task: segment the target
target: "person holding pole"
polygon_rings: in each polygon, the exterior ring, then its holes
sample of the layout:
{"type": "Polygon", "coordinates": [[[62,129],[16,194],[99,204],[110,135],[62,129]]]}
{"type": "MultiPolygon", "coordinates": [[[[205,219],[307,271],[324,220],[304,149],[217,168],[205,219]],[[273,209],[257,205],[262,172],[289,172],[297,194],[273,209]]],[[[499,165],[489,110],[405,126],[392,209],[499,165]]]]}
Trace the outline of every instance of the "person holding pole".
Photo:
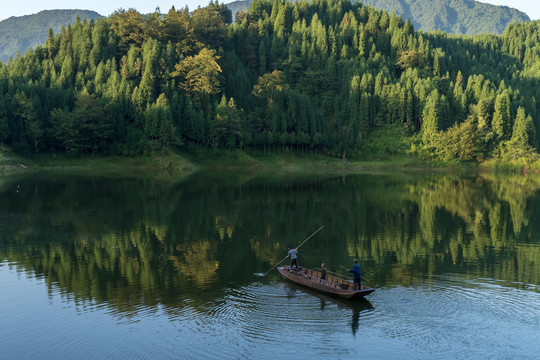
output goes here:
{"type": "Polygon", "coordinates": [[[297,249],[293,248],[289,245],[288,248],[288,255],[291,259],[291,269],[298,269],[298,253],[297,249]]]}
{"type": "Polygon", "coordinates": [[[321,283],[325,283],[327,278],[327,270],[324,262],[323,264],[322,262],[321,267],[321,283]]]}
{"type": "MultiPolygon", "coordinates": [[[[298,255],[297,249],[299,248],[306,242],[311,238],[325,226],[323,225],[307,238],[295,249],[294,249],[296,252],[296,257],[297,259],[298,255]]],[[[265,276],[266,276],[267,273],[273,269],[282,262],[288,257],[290,256],[291,246],[288,246],[289,252],[290,253],[266,272],[262,275],[265,276]]],[[[296,265],[298,268],[297,262],[296,260],[296,265]]],[[[291,259],[291,265],[292,263],[292,257],[291,259]]]]}
{"type": "Polygon", "coordinates": [[[361,290],[361,279],[360,266],[357,259],[355,259],[354,262],[353,268],[348,272],[353,273],[353,289],[356,290],[356,286],[358,283],[358,290],[361,290]]]}

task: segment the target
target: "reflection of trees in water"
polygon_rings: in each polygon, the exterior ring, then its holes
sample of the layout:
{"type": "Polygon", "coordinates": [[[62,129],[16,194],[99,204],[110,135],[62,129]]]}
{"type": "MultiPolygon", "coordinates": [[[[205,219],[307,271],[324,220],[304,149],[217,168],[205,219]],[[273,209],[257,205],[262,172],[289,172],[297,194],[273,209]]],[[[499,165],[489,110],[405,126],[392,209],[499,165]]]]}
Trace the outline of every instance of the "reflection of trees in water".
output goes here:
{"type": "MultiPolygon", "coordinates": [[[[426,233],[434,233],[431,237],[423,237],[446,245],[438,253],[447,254],[449,248],[453,264],[469,265],[468,273],[474,273],[473,269],[477,268],[477,274],[491,276],[496,278],[537,284],[540,279],[529,272],[518,270],[536,266],[536,275],[540,272],[540,258],[534,250],[527,259],[517,256],[526,247],[532,234],[538,234],[539,228],[535,223],[529,226],[530,220],[538,210],[538,200],[535,196],[540,186],[540,178],[520,175],[500,178],[492,177],[453,180],[445,177],[414,185],[411,189],[412,194],[418,194],[418,203],[423,204],[423,211],[430,213],[425,215],[421,213],[420,217],[430,221],[420,221],[427,228],[431,227],[426,233]],[[499,265],[493,267],[494,262],[499,265]]],[[[433,244],[432,249],[438,249],[439,245],[433,244]]],[[[420,226],[423,234],[424,227],[420,226]]],[[[532,249],[538,249],[538,245],[532,249]]]]}
{"type": "MultiPolygon", "coordinates": [[[[0,208],[0,256],[46,278],[47,282],[82,299],[111,302],[119,307],[134,308],[137,303],[169,302],[173,305],[188,297],[196,302],[201,290],[212,288],[221,283],[240,284],[251,281],[250,275],[267,269],[285,256],[287,244],[298,244],[320,225],[325,225],[324,230],[309,242],[309,252],[319,265],[321,259],[333,264],[346,264],[358,256],[364,267],[364,275],[380,285],[409,284],[426,275],[448,272],[458,272],[532,284],[540,283],[540,248],[536,239],[540,230],[533,218],[538,216],[539,201],[536,194],[540,184],[533,176],[463,178],[448,176],[415,179],[386,176],[348,176],[345,184],[341,178],[289,179],[232,179],[222,176],[218,180],[200,176],[178,184],[171,184],[147,180],[110,180],[94,178],[22,178],[17,182],[19,193],[4,183],[0,208]]],[[[305,246],[300,261],[309,261],[305,246]]]]}

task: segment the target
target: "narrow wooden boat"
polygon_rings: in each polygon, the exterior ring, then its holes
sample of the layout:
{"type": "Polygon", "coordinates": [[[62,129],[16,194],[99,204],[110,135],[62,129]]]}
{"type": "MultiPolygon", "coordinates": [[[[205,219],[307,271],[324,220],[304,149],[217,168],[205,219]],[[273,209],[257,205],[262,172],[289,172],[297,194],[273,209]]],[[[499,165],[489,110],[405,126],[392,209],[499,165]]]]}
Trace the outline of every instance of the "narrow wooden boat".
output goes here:
{"type": "Polygon", "coordinates": [[[349,299],[358,299],[370,294],[376,290],[365,286],[363,284],[361,290],[353,290],[353,282],[347,279],[331,275],[327,275],[326,281],[321,279],[321,272],[305,268],[300,268],[297,270],[286,267],[279,267],[278,270],[284,278],[291,281],[321,292],[349,299]]]}

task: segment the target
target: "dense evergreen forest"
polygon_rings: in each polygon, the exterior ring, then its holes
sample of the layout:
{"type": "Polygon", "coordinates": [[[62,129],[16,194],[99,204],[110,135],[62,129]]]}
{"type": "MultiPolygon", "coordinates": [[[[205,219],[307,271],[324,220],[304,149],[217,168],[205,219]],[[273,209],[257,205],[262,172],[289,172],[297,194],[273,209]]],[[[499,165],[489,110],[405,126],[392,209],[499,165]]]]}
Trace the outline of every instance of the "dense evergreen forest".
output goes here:
{"type": "Polygon", "coordinates": [[[480,160],[490,158],[536,157],[537,133],[540,112],[536,100],[540,95],[540,22],[509,25],[503,34],[468,37],[436,33],[415,32],[412,23],[392,14],[348,1],[322,0],[292,2],[255,0],[247,12],[239,12],[231,23],[231,12],[225,5],[214,3],[194,11],[172,9],[163,17],[157,12],[144,16],[133,9],[116,11],[109,18],[89,21],[79,19],[56,34],[51,29],[45,44],[0,66],[0,141],[18,153],[64,152],[71,156],[102,154],[138,155],[169,148],[239,149],[243,150],[313,152],[336,156],[362,154],[368,142],[382,129],[390,129],[410,138],[410,151],[437,156],[442,159],[480,160]]]}
{"type": "Polygon", "coordinates": [[[69,23],[75,23],[77,15],[81,18],[85,17],[89,20],[102,18],[103,16],[93,11],[85,10],[45,10],[35,14],[16,17],[14,16],[4,20],[0,21],[0,61],[7,62],[12,55],[14,58],[19,51],[24,54],[29,47],[35,47],[44,43],[47,37],[47,29],[52,28],[54,32],[59,32],[61,28],[69,23]]]}

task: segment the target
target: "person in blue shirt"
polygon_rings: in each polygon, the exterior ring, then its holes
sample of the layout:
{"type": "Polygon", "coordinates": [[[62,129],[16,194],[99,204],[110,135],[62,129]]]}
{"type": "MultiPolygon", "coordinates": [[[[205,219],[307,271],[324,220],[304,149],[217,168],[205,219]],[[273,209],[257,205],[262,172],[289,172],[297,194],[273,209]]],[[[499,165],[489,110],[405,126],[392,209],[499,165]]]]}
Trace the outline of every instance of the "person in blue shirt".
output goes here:
{"type": "Polygon", "coordinates": [[[291,259],[291,269],[296,268],[294,269],[298,269],[298,264],[297,260],[298,258],[298,254],[297,249],[293,248],[290,246],[288,246],[288,255],[291,259]]]}
{"type": "Polygon", "coordinates": [[[356,285],[358,285],[358,290],[361,290],[361,279],[360,266],[357,259],[355,259],[354,262],[354,264],[351,270],[348,271],[351,273],[353,273],[353,289],[356,290],[356,285]]]}

